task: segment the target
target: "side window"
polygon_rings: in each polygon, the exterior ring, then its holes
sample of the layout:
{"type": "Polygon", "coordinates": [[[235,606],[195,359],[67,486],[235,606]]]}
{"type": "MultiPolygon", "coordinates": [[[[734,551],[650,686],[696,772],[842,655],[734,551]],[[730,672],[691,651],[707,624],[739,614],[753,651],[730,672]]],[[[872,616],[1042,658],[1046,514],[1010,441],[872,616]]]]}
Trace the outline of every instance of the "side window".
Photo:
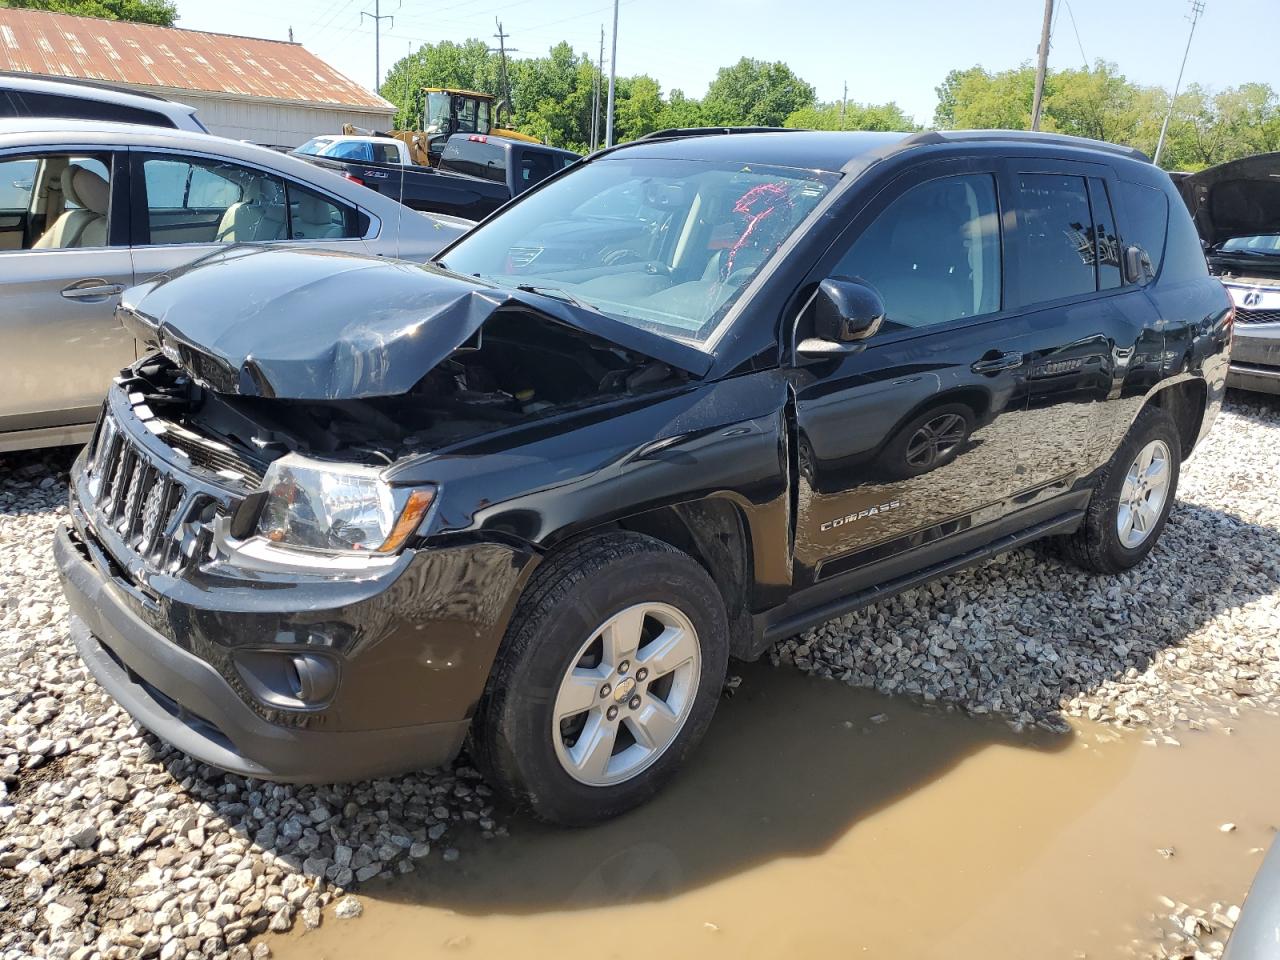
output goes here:
{"type": "Polygon", "coordinates": [[[1158,189],[1127,181],[1121,181],[1118,187],[1125,214],[1124,235],[1126,243],[1139,246],[1150,261],[1149,279],[1159,273],[1164,254],[1168,227],[1169,207],[1166,195],[1158,189]]]}
{"type": "Polygon", "coordinates": [[[338,159],[361,161],[372,161],[372,153],[369,142],[353,141],[338,144],[328,151],[327,156],[338,159]]]}
{"type": "Polygon", "coordinates": [[[0,161],[0,251],[41,250],[101,247],[108,246],[111,199],[111,156],[107,155],[46,154],[0,161]]]}
{"type": "Polygon", "coordinates": [[[396,164],[400,160],[398,151],[390,145],[386,144],[373,144],[374,156],[374,160],[381,163],[396,164]]]}
{"type": "Polygon", "coordinates": [[[290,214],[290,240],[354,238],[358,236],[358,219],[352,210],[331,200],[316,192],[291,182],[287,186],[290,214]]]}
{"type": "Polygon", "coordinates": [[[1018,228],[1014,246],[1018,260],[1018,282],[1010,298],[1012,308],[1092,292],[1097,289],[1095,264],[1097,253],[1093,237],[1093,225],[1085,179],[1077,176],[1018,174],[1018,192],[1015,199],[1018,221],[1018,228]]]}
{"type": "Polygon", "coordinates": [[[277,177],[245,167],[212,159],[167,157],[147,157],[141,166],[146,190],[147,222],[150,244],[198,244],[267,241],[284,239],[288,231],[283,182],[277,177]]]}
{"type": "Polygon", "coordinates": [[[159,126],[172,128],[175,124],[162,113],[120,104],[86,98],[43,93],[28,92],[21,95],[28,115],[39,117],[50,117],[95,120],[159,126]]]}
{"type": "Polygon", "coordinates": [[[995,179],[989,174],[946,177],[918,184],[893,201],[862,233],[834,269],[832,274],[860,278],[878,290],[886,306],[886,329],[916,328],[999,311],[1001,302],[1001,254],[999,221],[995,179]]]}
{"type": "Polygon", "coordinates": [[[522,181],[525,187],[531,186],[550,176],[554,169],[552,159],[549,155],[536,153],[525,153],[521,159],[521,165],[522,181]]]}
{"type": "Polygon", "coordinates": [[[1201,278],[1208,276],[1208,266],[1200,236],[1186,207],[1175,198],[1171,203],[1175,206],[1170,211],[1163,263],[1163,277],[1176,282],[1201,278]]]}
{"type": "Polygon", "coordinates": [[[1121,287],[1120,246],[1115,219],[1105,180],[1091,177],[1087,182],[1093,218],[1093,238],[1096,254],[1098,289],[1102,291],[1121,287]]]}

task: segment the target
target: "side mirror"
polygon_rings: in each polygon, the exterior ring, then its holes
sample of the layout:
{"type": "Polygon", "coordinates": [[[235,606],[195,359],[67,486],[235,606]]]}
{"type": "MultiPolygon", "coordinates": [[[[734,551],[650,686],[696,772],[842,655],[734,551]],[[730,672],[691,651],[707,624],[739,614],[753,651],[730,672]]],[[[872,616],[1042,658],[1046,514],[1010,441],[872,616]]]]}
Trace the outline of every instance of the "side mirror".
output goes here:
{"type": "Polygon", "coordinates": [[[860,281],[845,278],[831,277],[822,281],[811,305],[814,336],[801,340],[796,351],[803,356],[818,356],[854,352],[862,347],[862,343],[877,332],[884,320],[885,308],[882,298],[872,287],[860,281]]]}
{"type": "Polygon", "coordinates": [[[1155,271],[1149,255],[1139,245],[1128,245],[1124,251],[1124,270],[1126,282],[1137,284],[1144,284],[1150,281],[1154,276],[1155,271]]]}

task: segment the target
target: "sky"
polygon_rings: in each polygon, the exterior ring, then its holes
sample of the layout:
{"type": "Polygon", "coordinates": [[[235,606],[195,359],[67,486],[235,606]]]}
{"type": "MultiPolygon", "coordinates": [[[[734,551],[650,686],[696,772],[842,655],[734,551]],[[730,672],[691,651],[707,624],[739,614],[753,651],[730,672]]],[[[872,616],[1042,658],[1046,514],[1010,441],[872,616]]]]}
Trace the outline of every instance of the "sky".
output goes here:
{"type": "MultiPolygon", "coordinates": [[[[816,88],[820,100],[838,100],[846,81],[851,102],[895,102],[921,123],[930,123],[936,101],[935,89],[949,70],[979,64],[991,70],[1012,67],[1035,57],[1044,5],[1040,0],[621,0],[617,61],[619,74],[649,73],[663,86],[701,97],[718,69],[746,56],[785,63],[816,88]]],[[[373,23],[361,11],[388,13],[395,19],[382,21],[381,71],[423,43],[480,37],[495,45],[495,17],[500,17],[518,56],[543,54],[556,42],[567,39],[578,52],[598,56],[601,26],[609,27],[613,6],[607,0],[177,0],[180,27],[286,40],[291,26],[296,40],[357,82],[372,87],[375,74],[373,23]]],[[[1099,58],[1115,62],[1130,81],[1173,87],[1189,31],[1189,0],[1058,0],[1050,67],[1076,67],[1099,58]]],[[[1260,80],[1280,89],[1280,0],[1206,0],[1183,79],[1217,89],[1260,80]]]]}

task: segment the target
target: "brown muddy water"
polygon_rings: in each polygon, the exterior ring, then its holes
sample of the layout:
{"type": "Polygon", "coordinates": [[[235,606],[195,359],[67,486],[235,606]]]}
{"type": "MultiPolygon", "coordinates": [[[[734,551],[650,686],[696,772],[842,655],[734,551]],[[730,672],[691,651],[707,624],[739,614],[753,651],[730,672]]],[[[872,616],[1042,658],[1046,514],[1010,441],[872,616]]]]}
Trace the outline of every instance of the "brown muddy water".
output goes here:
{"type": "Polygon", "coordinates": [[[1257,712],[1177,735],[1180,745],[1143,743],[1148,734],[1079,723],[1070,734],[1016,733],[1000,720],[985,721],[757,664],[743,669],[738,695],[722,703],[711,731],[684,774],[654,802],[615,823],[569,832],[510,816],[508,839],[450,835],[463,856],[451,865],[434,853],[412,874],[360,890],[365,914],[355,921],[327,917],[319,930],[269,940],[276,957],[292,960],[392,960],[440,957],[621,958],[658,954],[668,958],[882,957],[901,958],[1049,958],[1146,956],[1158,937],[1159,896],[1199,904],[1240,902],[1280,819],[1280,719],[1257,712]]]}

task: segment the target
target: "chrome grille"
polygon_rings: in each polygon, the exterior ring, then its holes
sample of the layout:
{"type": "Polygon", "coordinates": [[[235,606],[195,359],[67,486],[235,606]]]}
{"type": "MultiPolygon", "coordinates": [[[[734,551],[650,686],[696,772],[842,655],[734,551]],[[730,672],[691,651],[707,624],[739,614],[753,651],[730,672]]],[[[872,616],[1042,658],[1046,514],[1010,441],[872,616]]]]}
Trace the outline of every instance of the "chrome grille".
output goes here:
{"type": "Polygon", "coordinates": [[[211,498],[190,493],[178,479],[148,457],[142,449],[127,437],[111,415],[107,415],[99,429],[89,473],[88,491],[94,498],[88,505],[95,515],[98,527],[113,530],[127,548],[156,567],[174,571],[206,550],[209,534],[200,518],[211,498]]]}
{"type": "Polygon", "coordinates": [[[1280,309],[1265,309],[1259,310],[1236,307],[1236,323],[1246,324],[1280,323],[1280,309]]]}

